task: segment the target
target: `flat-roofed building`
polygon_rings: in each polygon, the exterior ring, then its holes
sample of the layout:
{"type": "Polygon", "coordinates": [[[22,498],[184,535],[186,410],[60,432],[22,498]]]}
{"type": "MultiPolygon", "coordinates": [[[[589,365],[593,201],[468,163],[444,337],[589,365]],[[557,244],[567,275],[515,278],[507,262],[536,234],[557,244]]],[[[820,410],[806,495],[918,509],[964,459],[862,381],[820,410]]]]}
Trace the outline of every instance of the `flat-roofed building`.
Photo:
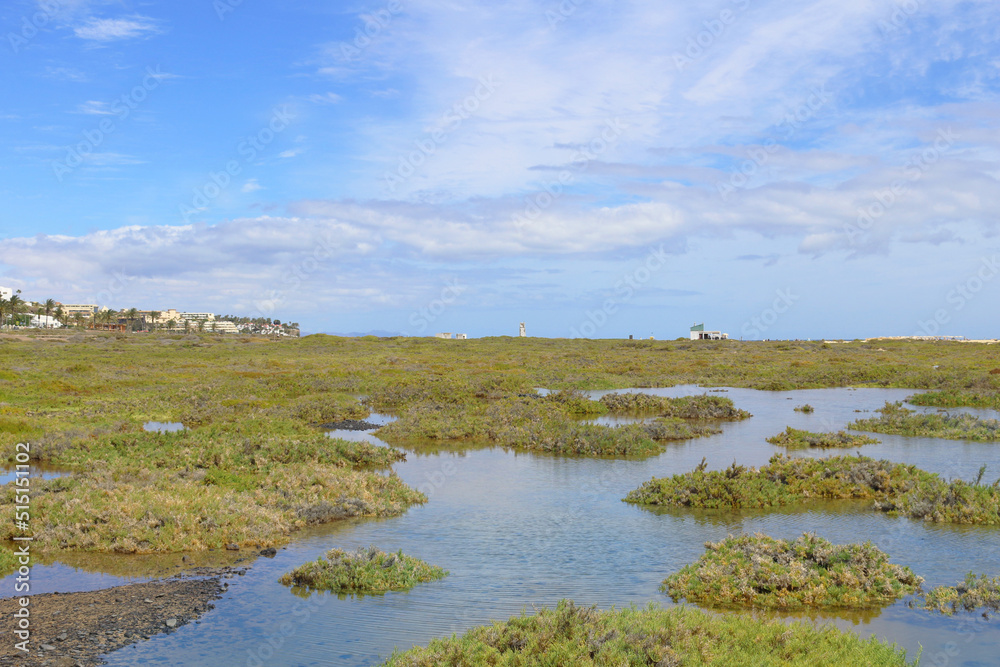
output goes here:
{"type": "Polygon", "coordinates": [[[99,306],[95,304],[62,304],[61,306],[66,316],[71,317],[80,314],[86,317],[91,317],[99,311],[99,306]]]}
{"type": "Polygon", "coordinates": [[[215,320],[205,324],[205,331],[220,333],[239,333],[237,326],[232,322],[225,320],[215,320]]]}
{"type": "Polygon", "coordinates": [[[178,313],[179,318],[182,319],[196,321],[198,320],[213,321],[217,318],[214,313],[210,313],[181,312],[183,313],[178,313]]]}

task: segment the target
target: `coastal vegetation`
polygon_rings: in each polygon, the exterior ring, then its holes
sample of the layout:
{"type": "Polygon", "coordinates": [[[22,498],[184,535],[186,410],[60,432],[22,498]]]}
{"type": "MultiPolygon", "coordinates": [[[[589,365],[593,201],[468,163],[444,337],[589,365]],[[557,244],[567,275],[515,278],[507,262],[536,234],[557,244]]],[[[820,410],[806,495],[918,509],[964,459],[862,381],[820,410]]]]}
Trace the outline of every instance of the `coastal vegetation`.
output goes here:
{"type": "MultiPolygon", "coordinates": [[[[882,353],[862,341],[833,346],[807,342],[561,340],[501,337],[460,342],[435,339],[313,336],[278,341],[253,336],[155,332],[141,334],[31,330],[0,336],[0,441],[6,460],[13,461],[16,443],[30,443],[32,461],[65,471],[64,477],[32,480],[34,550],[83,549],[97,551],[146,552],[277,545],[302,526],[356,516],[392,516],[425,499],[386,469],[403,456],[399,450],[327,438],[315,425],[369,416],[372,409],[398,416],[400,425],[383,429],[397,447],[424,435],[439,439],[474,437],[505,446],[563,453],[625,456],[661,452],[664,441],[714,432],[719,417],[738,418],[738,407],[693,396],[684,403],[657,401],[648,422],[616,428],[586,422],[602,414],[626,414],[571,390],[669,386],[683,384],[781,389],[847,386],[890,386],[932,390],[1000,391],[1000,376],[983,370],[1000,366],[1000,347],[916,341],[881,342],[882,353]],[[185,428],[173,434],[145,431],[146,422],[175,422],[185,428]],[[554,390],[550,399],[537,395],[536,386],[554,390]],[[692,405],[710,408],[715,414],[690,410],[692,405]]],[[[0,503],[9,510],[14,497],[9,484],[0,494],[0,503]]],[[[16,534],[9,525],[0,537],[16,534]]]]}
{"type": "MultiPolygon", "coordinates": [[[[908,397],[907,402],[913,405],[947,408],[954,407],[967,407],[1000,410],[1000,391],[994,390],[985,390],[945,389],[945,390],[925,392],[908,397]]],[[[1000,369],[992,369],[989,374],[997,376],[1000,369]]]]}
{"type": "Polygon", "coordinates": [[[342,594],[376,594],[388,592],[409,590],[418,584],[442,578],[447,575],[447,571],[410,556],[403,554],[401,550],[396,553],[387,553],[373,546],[350,552],[339,549],[332,549],[316,560],[303,565],[282,576],[279,581],[284,585],[304,588],[308,591],[324,590],[342,594]]]}
{"type": "Polygon", "coordinates": [[[19,564],[13,551],[5,546],[0,546],[0,577],[4,577],[16,570],[19,564]]]}
{"type": "Polygon", "coordinates": [[[955,586],[944,586],[936,587],[928,592],[920,606],[924,608],[942,613],[950,616],[959,611],[967,611],[971,612],[980,609],[996,612],[1000,612],[1000,577],[989,578],[985,575],[977,575],[969,572],[963,582],[955,586]]]}
{"type": "MultiPolygon", "coordinates": [[[[644,395],[633,395],[657,400],[642,404],[658,406],[648,411],[661,416],[651,422],[611,426],[583,422],[580,417],[590,417],[610,411],[631,411],[636,402],[610,402],[590,400],[576,390],[565,390],[542,396],[534,393],[488,395],[461,403],[426,400],[401,410],[400,418],[379,430],[378,436],[397,445],[413,441],[479,440],[505,447],[558,454],[601,456],[640,456],[660,453],[663,442],[688,439],[718,433],[721,429],[704,421],[709,418],[718,419],[720,414],[742,419],[747,413],[735,409],[729,399],[712,397],[690,397],[686,399],[668,399],[644,395]]],[[[384,401],[379,395],[374,401],[384,401]]]]}
{"type": "Polygon", "coordinates": [[[988,442],[1000,441],[1000,421],[993,419],[984,419],[964,413],[957,414],[919,413],[903,407],[901,402],[887,403],[878,410],[880,417],[858,420],[848,425],[850,429],[897,435],[941,438],[957,440],[961,439],[988,442]]]}
{"type": "Polygon", "coordinates": [[[908,568],[890,563],[889,557],[870,542],[862,544],[835,545],[820,537],[807,533],[792,542],[759,534],[731,536],[719,542],[705,544],[706,552],[699,560],[665,579],[661,587],[675,601],[686,600],[710,606],[764,607],[785,609],[808,608],[868,608],[888,605],[902,597],[918,591],[923,580],[908,568]]]}
{"type": "Polygon", "coordinates": [[[811,447],[826,448],[849,448],[871,444],[878,444],[879,440],[869,436],[848,434],[844,431],[833,433],[818,433],[787,427],[785,431],[765,440],[769,443],[791,449],[806,449],[811,447]]]}
{"type": "Polygon", "coordinates": [[[913,466],[868,458],[859,455],[821,458],[792,458],[778,453],[759,469],[733,464],[723,471],[707,471],[704,459],[694,471],[666,478],[653,478],[628,494],[624,500],[633,504],[712,508],[769,508],[810,500],[833,499],[873,499],[873,510],[936,522],[1000,525],[1000,481],[989,486],[957,480],[947,482],[936,475],[913,466]]]}
{"type": "Polygon", "coordinates": [[[625,502],[648,505],[669,505],[708,508],[763,508],[780,506],[811,499],[882,499],[899,496],[915,488],[921,480],[930,483],[938,477],[915,467],[861,456],[845,456],[821,458],[791,458],[783,454],[776,454],[761,469],[734,464],[725,470],[708,471],[704,460],[694,471],[666,478],[654,478],[628,494],[625,502]]]}
{"type": "Polygon", "coordinates": [[[697,395],[671,398],[639,393],[611,393],[600,397],[599,402],[609,413],[619,415],[653,415],[660,417],[693,420],[740,420],[752,417],[749,412],[736,408],[731,399],[704,395],[697,395]]]}
{"type": "Polygon", "coordinates": [[[713,615],[688,607],[664,609],[654,604],[602,611],[563,600],[554,608],[472,629],[463,635],[434,640],[427,646],[393,654],[384,664],[388,667],[425,667],[479,665],[534,667],[562,665],[643,667],[650,666],[753,665],[763,667],[857,664],[882,667],[907,665],[906,652],[874,637],[864,640],[851,633],[801,622],[785,624],[775,620],[760,620],[747,615],[713,615]]]}

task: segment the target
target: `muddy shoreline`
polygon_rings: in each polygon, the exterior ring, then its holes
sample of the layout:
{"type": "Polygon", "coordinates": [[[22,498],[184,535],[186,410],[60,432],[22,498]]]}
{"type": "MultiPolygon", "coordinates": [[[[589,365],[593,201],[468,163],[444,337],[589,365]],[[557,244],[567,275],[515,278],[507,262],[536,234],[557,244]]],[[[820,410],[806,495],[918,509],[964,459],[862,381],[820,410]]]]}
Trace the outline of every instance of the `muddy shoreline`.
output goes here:
{"type": "Polygon", "coordinates": [[[48,665],[52,667],[90,667],[102,664],[104,655],[116,650],[148,639],[154,635],[171,632],[192,622],[197,623],[203,614],[214,608],[213,602],[221,597],[228,587],[227,579],[245,573],[245,568],[195,569],[168,579],[126,585],[86,592],[52,593],[30,596],[30,640],[27,654],[14,646],[22,640],[14,633],[17,628],[14,612],[20,608],[18,597],[0,599],[0,665],[48,665]]]}

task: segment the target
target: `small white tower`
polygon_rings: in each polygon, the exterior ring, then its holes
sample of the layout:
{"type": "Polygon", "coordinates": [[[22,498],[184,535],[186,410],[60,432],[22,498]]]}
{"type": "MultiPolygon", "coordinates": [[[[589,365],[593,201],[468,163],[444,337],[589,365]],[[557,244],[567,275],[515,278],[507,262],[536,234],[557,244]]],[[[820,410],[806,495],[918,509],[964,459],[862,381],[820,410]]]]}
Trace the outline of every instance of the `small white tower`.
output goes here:
{"type": "Polygon", "coordinates": [[[526,332],[525,323],[521,321],[519,331],[519,337],[526,337],[526,332]]]}

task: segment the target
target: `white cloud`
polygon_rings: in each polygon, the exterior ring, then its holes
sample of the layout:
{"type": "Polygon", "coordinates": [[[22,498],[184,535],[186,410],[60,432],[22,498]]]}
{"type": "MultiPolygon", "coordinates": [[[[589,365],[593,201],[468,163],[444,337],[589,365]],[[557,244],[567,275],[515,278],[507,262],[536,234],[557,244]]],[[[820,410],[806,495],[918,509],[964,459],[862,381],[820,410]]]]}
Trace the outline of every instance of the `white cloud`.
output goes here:
{"type": "Polygon", "coordinates": [[[139,16],[129,18],[101,19],[91,18],[85,24],[74,29],[76,36],[82,39],[100,42],[108,42],[118,40],[137,38],[156,33],[161,31],[156,22],[151,18],[139,16]]]}
{"type": "Polygon", "coordinates": [[[246,193],[251,193],[263,189],[263,186],[261,186],[256,178],[253,178],[246,181],[241,188],[241,192],[246,193]]]}
{"type": "Polygon", "coordinates": [[[323,105],[336,104],[340,103],[343,99],[340,95],[332,92],[328,92],[323,94],[312,94],[306,99],[315,104],[323,105]]]}
{"type": "Polygon", "coordinates": [[[111,109],[111,105],[102,101],[95,101],[91,100],[78,105],[75,113],[91,115],[115,115],[115,112],[111,109]]]}

